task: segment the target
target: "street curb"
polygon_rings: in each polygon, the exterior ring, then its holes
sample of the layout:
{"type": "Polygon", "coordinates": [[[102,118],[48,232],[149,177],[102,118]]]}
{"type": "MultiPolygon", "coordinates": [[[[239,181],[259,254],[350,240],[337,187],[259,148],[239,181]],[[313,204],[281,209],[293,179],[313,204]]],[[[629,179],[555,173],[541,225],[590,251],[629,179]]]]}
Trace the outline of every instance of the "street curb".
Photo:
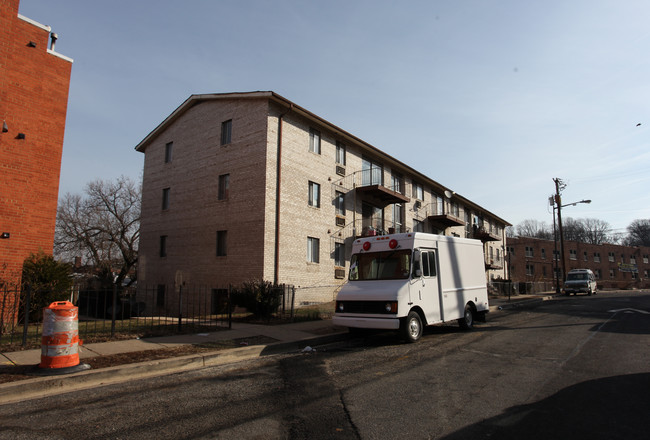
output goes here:
{"type": "Polygon", "coordinates": [[[308,345],[320,345],[342,340],[348,337],[348,333],[336,333],[328,335],[309,338],[296,341],[280,342],[264,345],[257,345],[184,356],[84,371],[63,376],[38,377],[31,379],[0,384],[0,405],[20,401],[38,398],[106,385],[126,382],[136,379],[140,379],[176,373],[208,367],[229,364],[266,356],[284,353],[303,348],[308,345]]]}
{"type": "Polygon", "coordinates": [[[534,298],[527,298],[518,300],[497,306],[496,305],[490,306],[490,312],[503,310],[520,307],[520,306],[529,305],[532,303],[541,302],[552,300],[559,296],[563,296],[560,294],[552,294],[548,295],[534,298]]]}

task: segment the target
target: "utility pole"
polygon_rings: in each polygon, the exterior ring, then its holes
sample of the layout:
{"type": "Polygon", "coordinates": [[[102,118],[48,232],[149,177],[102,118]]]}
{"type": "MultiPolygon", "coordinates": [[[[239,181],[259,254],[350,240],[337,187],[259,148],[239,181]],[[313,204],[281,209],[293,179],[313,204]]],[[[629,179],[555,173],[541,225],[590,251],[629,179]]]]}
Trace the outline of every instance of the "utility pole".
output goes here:
{"type": "MultiPolygon", "coordinates": [[[[559,232],[560,238],[560,254],[562,273],[562,280],[566,275],[566,268],[564,254],[564,246],[563,233],[561,211],[562,204],[561,201],[561,192],[566,186],[566,184],[562,182],[562,180],[558,178],[554,178],[556,189],[555,202],[557,207],[558,223],[559,232]]],[[[558,275],[558,281],[559,279],[559,273],[558,275]]]]}

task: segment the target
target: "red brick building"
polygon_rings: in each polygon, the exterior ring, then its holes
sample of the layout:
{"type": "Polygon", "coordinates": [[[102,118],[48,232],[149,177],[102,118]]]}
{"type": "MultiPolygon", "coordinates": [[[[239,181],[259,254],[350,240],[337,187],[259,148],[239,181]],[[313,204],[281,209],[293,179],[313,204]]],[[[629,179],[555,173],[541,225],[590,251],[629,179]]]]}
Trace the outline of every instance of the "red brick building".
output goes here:
{"type": "MultiPolygon", "coordinates": [[[[570,241],[564,241],[566,271],[581,268],[591,269],[597,277],[599,288],[612,288],[621,289],[650,287],[650,247],[632,247],[610,244],[595,245],[570,241]]],[[[508,238],[506,264],[509,268],[511,279],[516,282],[554,281],[555,268],[561,274],[560,245],[559,240],[556,247],[554,241],[525,237],[508,238]]]]}
{"type": "Polygon", "coordinates": [[[24,259],[30,254],[42,250],[51,255],[53,246],[61,161],[72,60],[55,52],[54,48],[56,37],[49,26],[45,26],[19,14],[19,0],[0,0],[0,235],[0,285],[11,286],[19,283],[24,259]]]}

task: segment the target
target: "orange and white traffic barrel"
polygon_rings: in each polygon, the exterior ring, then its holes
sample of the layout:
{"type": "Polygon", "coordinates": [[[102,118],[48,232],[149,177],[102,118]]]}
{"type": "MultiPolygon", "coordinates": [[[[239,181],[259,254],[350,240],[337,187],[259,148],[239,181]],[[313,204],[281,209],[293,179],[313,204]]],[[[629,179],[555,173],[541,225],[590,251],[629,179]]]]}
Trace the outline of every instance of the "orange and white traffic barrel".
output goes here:
{"type": "MultiPolygon", "coordinates": [[[[73,370],[78,371],[80,363],[78,349],[79,344],[78,329],[78,308],[68,301],[62,301],[60,302],[54,302],[47,307],[43,309],[43,327],[41,353],[41,362],[38,368],[45,369],[66,369],[59,372],[73,372],[68,370],[73,370]]],[[[90,368],[86,365],[83,369],[90,368]]]]}

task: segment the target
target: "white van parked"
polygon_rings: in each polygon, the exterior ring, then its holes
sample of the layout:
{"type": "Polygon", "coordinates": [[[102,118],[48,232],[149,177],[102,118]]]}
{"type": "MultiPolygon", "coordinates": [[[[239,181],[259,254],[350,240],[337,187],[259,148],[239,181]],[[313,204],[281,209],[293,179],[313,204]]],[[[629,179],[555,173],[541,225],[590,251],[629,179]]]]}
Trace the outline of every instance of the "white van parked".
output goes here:
{"type": "Polygon", "coordinates": [[[424,326],[457,320],[463,328],[472,328],[475,321],[485,321],[485,315],[489,310],[482,242],[477,240],[414,232],[356,239],[353,244],[348,281],[338,292],[333,324],[354,329],[398,329],[407,341],[415,342],[422,336],[424,326]]]}
{"type": "Polygon", "coordinates": [[[564,285],[564,294],[569,295],[572,293],[576,294],[582,292],[590,295],[597,293],[597,285],[594,273],[589,269],[573,269],[568,272],[564,285]]]}

